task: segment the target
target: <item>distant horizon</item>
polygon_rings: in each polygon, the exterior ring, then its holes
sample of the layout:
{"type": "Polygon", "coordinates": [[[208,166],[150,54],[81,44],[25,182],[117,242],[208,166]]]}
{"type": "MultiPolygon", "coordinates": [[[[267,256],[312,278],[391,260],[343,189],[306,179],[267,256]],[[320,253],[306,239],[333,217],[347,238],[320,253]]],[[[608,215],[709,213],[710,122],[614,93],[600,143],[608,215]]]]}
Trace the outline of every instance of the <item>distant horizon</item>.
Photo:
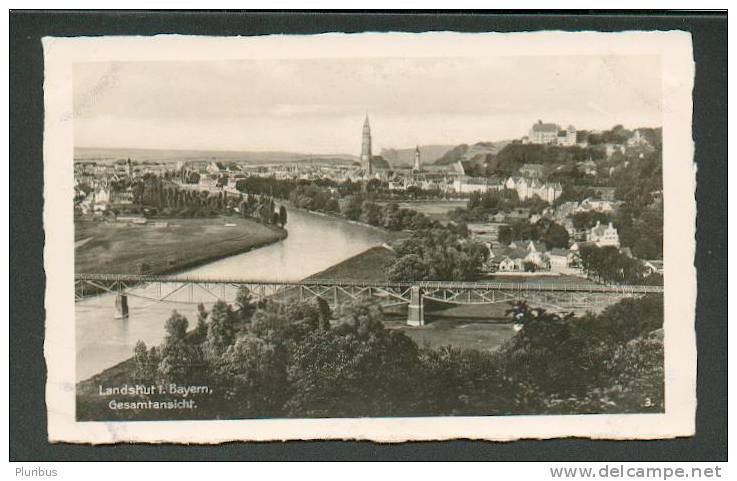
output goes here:
{"type": "Polygon", "coordinates": [[[662,124],[661,74],[659,57],[644,55],[538,56],[276,59],[176,62],[91,62],[74,64],[74,144],[90,148],[125,148],[197,150],[309,152],[317,156],[341,151],[352,156],[360,153],[362,123],[367,112],[370,118],[374,151],[395,146],[474,144],[482,139],[516,139],[522,137],[537,120],[603,131],[617,124],[630,125],[662,124]]]}
{"type": "MultiPolygon", "coordinates": [[[[297,150],[276,149],[272,150],[260,150],[244,148],[240,149],[204,148],[131,147],[129,146],[99,146],[75,145],[73,149],[104,150],[132,150],[155,151],[196,152],[204,152],[213,153],[218,152],[229,153],[280,154],[303,155],[327,156],[355,158],[361,157],[356,154],[345,152],[313,152],[297,150]]],[[[494,143],[520,141],[526,134],[519,137],[495,140],[480,140],[469,142],[463,142],[454,144],[434,142],[418,144],[410,145],[402,147],[383,147],[377,150],[375,149],[374,156],[384,150],[406,150],[415,149],[417,145],[421,147],[442,146],[455,147],[462,144],[471,145],[482,143],[494,143]]],[[[615,124],[603,129],[594,129],[584,128],[580,129],[576,127],[577,131],[607,130],[617,125],[622,125],[626,130],[651,129],[661,128],[661,125],[653,126],[646,126],[642,125],[635,127],[628,127],[622,124],[615,124]]],[[[563,128],[563,124],[559,124],[563,128]]]]}

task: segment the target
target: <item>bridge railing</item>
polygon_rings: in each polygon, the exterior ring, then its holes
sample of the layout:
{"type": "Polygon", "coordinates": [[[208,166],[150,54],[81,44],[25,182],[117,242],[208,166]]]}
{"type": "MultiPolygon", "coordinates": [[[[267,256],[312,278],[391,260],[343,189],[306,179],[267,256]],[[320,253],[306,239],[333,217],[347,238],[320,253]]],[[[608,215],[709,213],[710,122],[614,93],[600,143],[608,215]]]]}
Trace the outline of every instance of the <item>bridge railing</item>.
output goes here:
{"type": "Polygon", "coordinates": [[[572,292],[633,293],[663,293],[663,286],[633,285],[614,285],[563,283],[535,283],[448,281],[387,282],[385,283],[331,279],[311,280],[268,280],[232,278],[217,278],[177,275],[158,276],[152,275],[116,274],[81,274],[75,274],[75,280],[82,281],[124,282],[129,283],[149,283],[153,282],[174,283],[224,284],[239,285],[301,286],[330,286],[353,287],[394,288],[404,289],[417,286],[423,289],[479,289],[486,290],[572,292]]]}

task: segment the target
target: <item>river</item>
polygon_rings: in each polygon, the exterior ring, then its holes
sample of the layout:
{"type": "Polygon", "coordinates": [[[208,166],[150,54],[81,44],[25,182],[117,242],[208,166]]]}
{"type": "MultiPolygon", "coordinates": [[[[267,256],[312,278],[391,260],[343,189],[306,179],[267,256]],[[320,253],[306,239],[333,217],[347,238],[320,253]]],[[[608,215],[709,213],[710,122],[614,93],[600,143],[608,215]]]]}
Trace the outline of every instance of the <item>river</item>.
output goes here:
{"type": "MultiPolygon", "coordinates": [[[[182,276],[195,276],[201,278],[237,278],[253,280],[266,280],[294,281],[303,279],[386,241],[386,235],[380,230],[331,217],[290,209],[287,222],[288,237],[282,241],[252,251],[222,259],[181,273],[182,276]]],[[[196,305],[174,302],[160,303],[140,297],[129,296],[129,318],[124,320],[114,318],[114,299],[112,295],[103,295],[76,302],[76,370],[77,380],[83,380],[130,357],[137,341],[142,340],[149,346],[156,345],[163,339],[165,322],[174,308],[188,318],[191,328],[197,322],[196,305]]]]}

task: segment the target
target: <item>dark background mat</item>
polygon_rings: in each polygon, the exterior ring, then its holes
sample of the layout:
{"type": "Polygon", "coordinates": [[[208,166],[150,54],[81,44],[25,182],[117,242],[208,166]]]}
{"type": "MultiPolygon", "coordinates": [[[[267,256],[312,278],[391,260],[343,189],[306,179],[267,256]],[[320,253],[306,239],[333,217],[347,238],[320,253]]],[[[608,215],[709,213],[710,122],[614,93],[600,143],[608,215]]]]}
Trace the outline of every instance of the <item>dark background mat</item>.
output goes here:
{"type": "Polygon", "coordinates": [[[649,12],[532,12],[511,14],[480,12],[299,12],[144,12],[138,11],[68,12],[14,11],[10,13],[10,317],[9,456],[11,461],[158,460],[353,460],[658,461],[727,461],[727,14],[701,14],[649,12]],[[695,437],[660,441],[596,441],[573,439],[503,443],[468,441],[407,443],[399,445],[334,441],[267,443],[232,443],[216,446],[136,445],[92,446],[48,443],[46,429],[44,340],[43,201],[43,54],[40,39],[44,36],[148,35],[167,33],[206,35],[261,35],[265,34],[382,31],[456,31],[465,32],[559,30],[576,31],[669,30],[677,29],[692,32],[696,65],[693,125],[698,186],[696,196],[698,205],[696,262],[699,287],[696,318],[698,349],[698,407],[695,437]]]}

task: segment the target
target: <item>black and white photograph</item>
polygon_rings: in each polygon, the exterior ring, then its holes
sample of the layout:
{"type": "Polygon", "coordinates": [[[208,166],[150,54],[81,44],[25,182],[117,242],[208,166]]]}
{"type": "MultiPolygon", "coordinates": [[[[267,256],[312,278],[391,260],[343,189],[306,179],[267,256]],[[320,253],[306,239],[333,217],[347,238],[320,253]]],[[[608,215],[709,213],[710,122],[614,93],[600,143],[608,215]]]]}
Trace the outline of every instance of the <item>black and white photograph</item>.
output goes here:
{"type": "Polygon", "coordinates": [[[692,270],[694,214],[688,115],[693,74],[689,36],[670,32],[629,37],[590,33],[525,35],[387,34],[238,39],[226,56],[220,48],[231,39],[160,38],[156,39],[45,39],[45,53],[60,59],[66,44],[88,54],[64,56],[63,93],[47,78],[47,124],[46,193],[59,216],[46,212],[45,223],[59,225],[59,243],[47,242],[47,262],[62,263],[67,287],[55,291],[73,317],[46,327],[63,330],[70,343],[46,357],[50,368],[58,361],[73,389],[58,395],[59,407],[86,441],[239,439],[240,434],[204,428],[209,421],[331,422],[351,421],[362,427],[252,435],[256,439],[347,437],[389,440],[446,438],[462,435],[493,439],[585,433],[592,437],[667,437],[693,429],[695,350],[692,336],[695,278],[692,270]],[[365,422],[391,423],[394,418],[422,426],[423,420],[444,422],[440,433],[369,434],[365,422]],[[134,430],[200,420],[204,429],[174,436],[166,427],[141,438],[134,430]],[[454,422],[506,423],[502,432],[453,430],[454,422]],[[676,409],[683,422],[645,424],[640,415],[671,416],[676,409]],[[669,352],[685,367],[668,367],[665,341],[677,343],[669,352]],[[586,428],[589,420],[606,428],[586,428]]]}

